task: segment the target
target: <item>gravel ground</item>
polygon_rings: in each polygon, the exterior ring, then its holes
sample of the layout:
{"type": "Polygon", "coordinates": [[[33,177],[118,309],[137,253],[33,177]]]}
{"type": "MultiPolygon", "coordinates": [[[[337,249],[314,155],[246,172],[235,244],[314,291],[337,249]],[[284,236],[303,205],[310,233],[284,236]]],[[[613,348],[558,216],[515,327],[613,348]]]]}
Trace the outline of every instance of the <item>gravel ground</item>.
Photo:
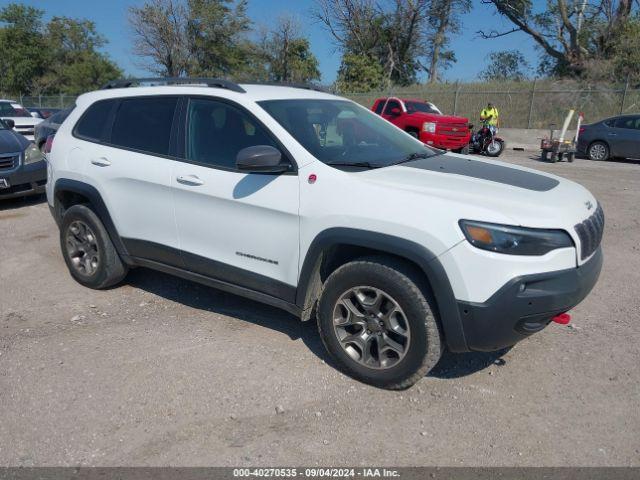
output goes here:
{"type": "Polygon", "coordinates": [[[0,465],[174,465],[251,465],[416,466],[420,465],[513,466],[640,466],[640,295],[640,164],[632,162],[542,164],[526,153],[509,152],[505,160],[559,174],[583,184],[601,200],[608,218],[604,240],[605,264],[600,280],[591,295],[573,311],[572,327],[552,326],[505,353],[446,355],[432,373],[407,392],[388,392],[363,385],[339,373],[327,361],[313,323],[303,324],[282,311],[149,270],[133,270],[124,285],[105,291],[87,290],[70,279],[60,254],[57,229],[42,198],[1,203],[0,215],[0,465]]]}

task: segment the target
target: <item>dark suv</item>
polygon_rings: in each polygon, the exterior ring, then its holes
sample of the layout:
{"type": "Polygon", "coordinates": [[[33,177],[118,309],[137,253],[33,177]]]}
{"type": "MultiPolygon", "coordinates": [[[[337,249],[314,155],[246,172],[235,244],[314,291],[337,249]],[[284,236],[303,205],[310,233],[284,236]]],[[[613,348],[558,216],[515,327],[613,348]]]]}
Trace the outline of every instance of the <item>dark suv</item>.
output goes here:
{"type": "Polygon", "coordinates": [[[47,175],[45,158],[35,145],[22,135],[13,130],[12,120],[0,120],[0,199],[20,197],[35,194],[44,193],[47,175]]]}

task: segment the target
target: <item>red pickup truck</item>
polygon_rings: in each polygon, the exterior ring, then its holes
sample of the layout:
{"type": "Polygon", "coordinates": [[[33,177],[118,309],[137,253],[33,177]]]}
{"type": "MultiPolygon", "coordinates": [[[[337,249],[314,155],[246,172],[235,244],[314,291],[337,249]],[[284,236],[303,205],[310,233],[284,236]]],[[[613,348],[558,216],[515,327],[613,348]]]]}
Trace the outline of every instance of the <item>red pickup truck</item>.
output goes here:
{"type": "Polygon", "coordinates": [[[413,99],[402,99],[394,97],[376,99],[372,108],[372,111],[419,139],[424,143],[437,148],[449,150],[459,153],[468,153],[471,133],[468,119],[463,117],[443,115],[435,106],[423,100],[413,99]]]}

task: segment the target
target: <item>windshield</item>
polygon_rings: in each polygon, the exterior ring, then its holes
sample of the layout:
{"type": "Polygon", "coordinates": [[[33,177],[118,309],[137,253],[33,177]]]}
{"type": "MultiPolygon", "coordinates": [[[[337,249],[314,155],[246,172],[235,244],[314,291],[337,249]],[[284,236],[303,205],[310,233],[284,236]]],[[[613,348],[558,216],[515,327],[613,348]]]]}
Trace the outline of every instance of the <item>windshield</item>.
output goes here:
{"type": "Polygon", "coordinates": [[[275,100],[257,102],[308,151],[325,164],[378,167],[382,167],[400,162],[412,155],[431,156],[439,154],[405,133],[387,121],[358,105],[345,100],[324,100],[304,99],[300,100],[275,100]]]}
{"type": "Polygon", "coordinates": [[[409,101],[405,101],[405,106],[408,113],[412,113],[419,112],[433,114],[440,114],[440,112],[432,107],[430,104],[421,102],[409,101]]]}
{"type": "Polygon", "coordinates": [[[25,108],[20,105],[16,103],[6,102],[0,102],[0,117],[31,117],[31,115],[25,108]]]}

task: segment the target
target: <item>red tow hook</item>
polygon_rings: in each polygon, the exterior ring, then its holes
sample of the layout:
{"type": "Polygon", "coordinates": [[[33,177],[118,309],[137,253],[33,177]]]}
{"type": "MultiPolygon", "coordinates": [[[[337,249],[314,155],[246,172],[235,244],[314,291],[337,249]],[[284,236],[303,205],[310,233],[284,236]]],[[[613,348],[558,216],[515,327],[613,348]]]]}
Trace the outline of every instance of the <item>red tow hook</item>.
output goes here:
{"type": "Polygon", "coordinates": [[[562,325],[566,325],[570,323],[571,319],[571,315],[567,313],[562,313],[553,317],[552,320],[554,322],[562,325]]]}

